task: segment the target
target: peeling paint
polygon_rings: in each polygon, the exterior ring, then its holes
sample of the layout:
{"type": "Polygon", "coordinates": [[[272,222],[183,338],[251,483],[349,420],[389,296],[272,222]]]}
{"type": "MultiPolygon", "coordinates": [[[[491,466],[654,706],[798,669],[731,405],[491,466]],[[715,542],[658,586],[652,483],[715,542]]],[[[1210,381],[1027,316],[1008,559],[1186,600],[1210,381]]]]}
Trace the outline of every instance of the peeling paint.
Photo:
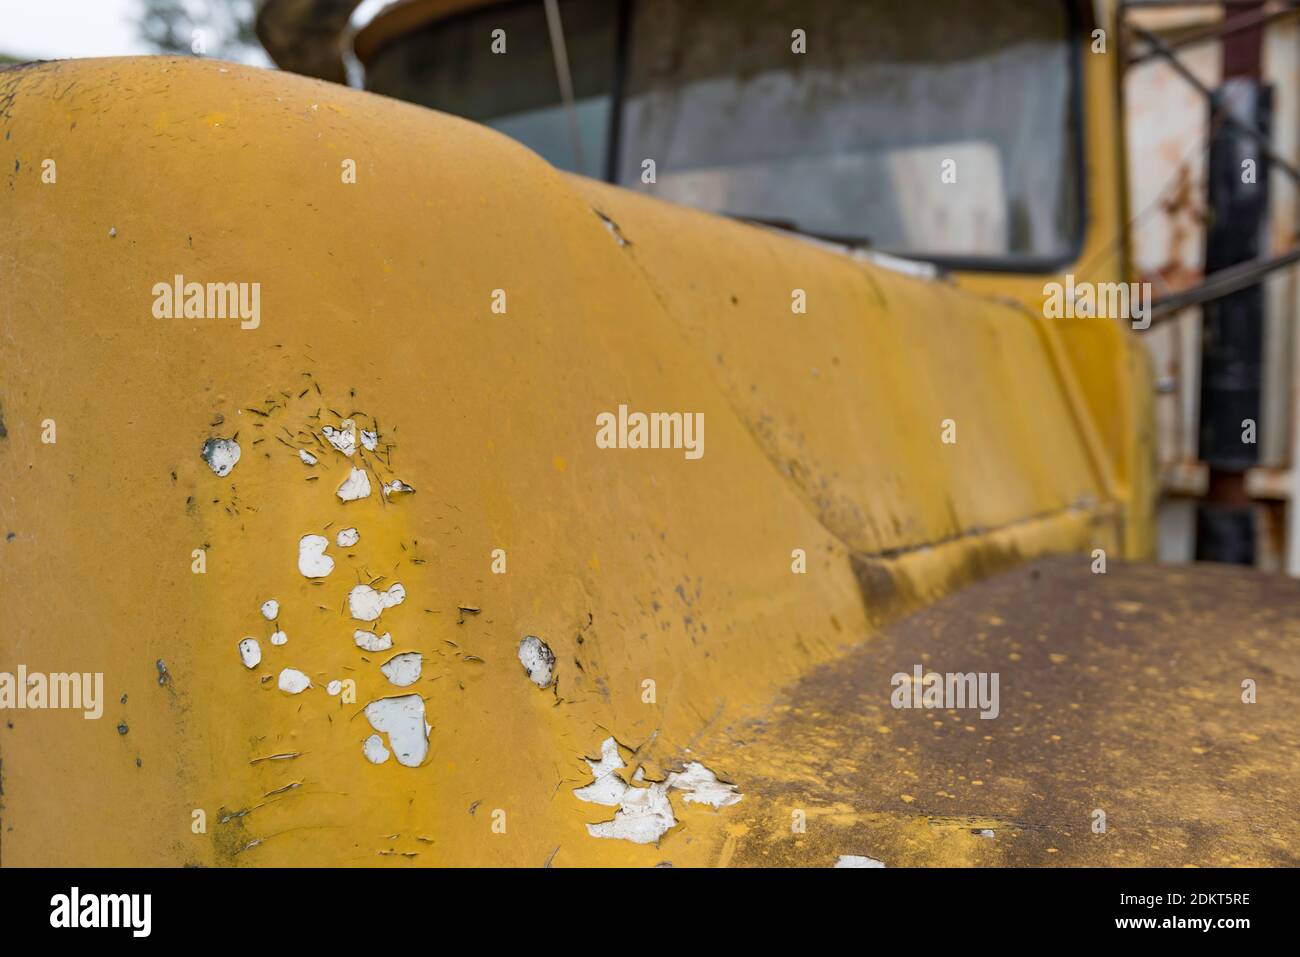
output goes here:
{"type": "Polygon", "coordinates": [[[249,765],[256,765],[268,761],[275,761],[292,760],[302,756],[302,752],[282,752],[251,759],[249,765]]]}
{"type": "Polygon", "coordinates": [[[357,629],[354,633],[354,641],[359,648],[369,652],[379,652],[391,649],[393,642],[390,634],[386,633],[381,637],[371,632],[357,629]]]}
{"type": "MultiPolygon", "coordinates": [[[[1057,350],[1038,378],[1001,376],[993,357],[1022,365],[1045,353],[1041,335],[1012,310],[951,289],[926,291],[892,274],[873,275],[846,260],[837,265],[825,252],[714,217],[672,213],[619,198],[623,193],[573,177],[557,178],[525,151],[494,155],[491,143],[434,124],[451,120],[392,101],[332,87],[355,114],[345,125],[321,134],[324,139],[373,139],[380,146],[413,139],[446,145],[429,163],[411,165],[400,197],[371,190],[375,216],[360,217],[333,242],[331,262],[365,260],[365,268],[331,270],[289,248],[304,217],[347,216],[347,208],[313,212],[319,205],[308,183],[280,182],[279,202],[246,204],[248,227],[269,238],[265,267],[290,287],[315,287],[337,310],[286,309],[238,375],[226,375],[232,357],[223,336],[179,335],[164,354],[150,338],[122,337],[125,361],[139,372],[94,398],[103,421],[117,424],[144,477],[123,495],[121,482],[95,480],[94,448],[80,447],[90,465],[59,451],[54,474],[60,499],[72,512],[108,517],[106,539],[121,538],[155,512],[175,534],[176,547],[211,540],[219,575],[190,581],[216,585],[205,598],[219,665],[235,680],[227,636],[244,629],[267,641],[266,628],[250,620],[256,593],[271,590],[286,594],[286,619],[296,627],[295,652],[273,647],[263,674],[294,659],[311,667],[313,681],[353,674],[361,687],[356,706],[342,708],[336,699],[278,699],[268,694],[235,703],[210,692],[201,624],[176,589],[153,587],[165,568],[152,560],[149,548],[122,551],[113,584],[128,589],[122,600],[103,602],[90,619],[136,689],[149,683],[147,654],[172,653],[177,688],[130,700],[132,731],[156,772],[160,755],[151,734],[140,735],[142,719],[163,729],[179,726],[186,764],[186,788],[200,801],[254,801],[268,779],[239,764],[261,752],[302,748],[314,753],[299,763],[313,793],[302,810],[285,801],[263,833],[296,828],[284,837],[268,837],[268,864],[360,862],[381,829],[426,829],[438,835],[431,859],[453,865],[482,860],[488,851],[501,862],[535,865],[562,839],[567,864],[650,862],[666,856],[682,867],[712,857],[721,821],[753,813],[753,828],[739,843],[754,852],[765,846],[804,848],[807,862],[833,865],[849,829],[816,826],[807,841],[790,840],[788,809],[760,820],[758,784],[786,773],[808,792],[796,775],[819,761],[837,771],[854,757],[847,750],[809,757],[817,737],[795,741],[781,758],[749,741],[764,763],[753,768],[727,733],[745,715],[777,716],[766,712],[775,692],[863,635],[875,635],[877,604],[858,596],[843,568],[845,549],[870,554],[985,526],[1085,493],[1103,495],[1101,473],[1124,467],[1108,460],[1092,419],[1123,404],[1119,399],[1085,408],[1057,350]],[[662,723],[665,745],[648,760],[653,777],[665,776],[668,745],[694,744],[705,763],[736,775],[748,808],[730,807],[718,812],[672,798],[691,832],[672,835],[673,851],[661,855],[629,845],[592,845],[579,824],[613,817],[614,807],[578,804],[566,792],[590,781],[577,755],[599,744],[606,728],[638,737],[662,723]],[[374,654],[345,648],[347,628],[366,624],[346,616],[348,589],[377,575],[414,582],[411,609],[392,611],[366,628],[397,628],[405,648],[423,648],[443,680],[419,686],[430,691],[428,718],[438,721],[439,743],[418,796],[391,786],[398,769],[374,771],[377,783],[361,782],[354,750],[370,733],[352,714],[381,694],[398,694],[377,669],[396,649],[374,654]],[[726,475],[726,489],[703,487],[672,470],[611,467],[612,497],[626,499],[623,516],[591,515],[591,497],[603,488],[591,467],[566,426],[612,393],[658,388],[688,393],[720,419],[718,475],[726,475]],[[477,333],[467,314],[478,309],[477,275],[451,287],[431,285],[424,296],[395,296],[365,252],[385,245],[415,245],[426,262],[455,262],[457,249],[485,249],[502,230],[497,215],[478,215],[479,198],[500,199],[504,187],[514,235],[549,229],[561,247],[572,247],[571,267],[555,282],[556,266],[528,242],[496,285],[546,287],[555,293],[543,322],[565,334],[535,335],[525,343],[477,333]],[[889,481],[891,474],[919,475],[933,456],[925,403],[897,410],[898,422],[867,414],[825,429],[825,411],[836,387],[858,390],[849,397],[856,408],[873,408],[890,394],[891,362],[899,380],[933,380],[935,405],[994,405],[987,421],[1002,424],[952,462],[949,484],[958,491],[950,496],[889,481]],[[287,565],[288,542],[304,523],[330,538],[348,518],[367,524],[367,548],[361,562],[333,552],[341,579],[295,585],[287,565]],[[861,335],[861,323],[831,324],[812,346],[784,324],[746,321],[797,284],[828,314],[861,312],[873,335],[861,335]],[[540,700],[519,685],[505,649],[518,631],[547,630],[566,662],[565,681],[554,696],[559,664],[540,700]],[[384,223],[385,215],[412,205],[407,195],[436,195],[428,189],[467,164],[486,181],[471,183],[471,202],[448,205],[448,227],[421,237],[419,224],[384,223]],[[328,484],[337,485],[365,456],[372,486],[405,472],[420,481],[425,494],[394,501],[392,508],[373,510],[374,503],[330,506],[328,484]],[[398,442],[393,465],[358,447],[354,458],[335,458],[321,428],[344,418],[323,405],[351,416],[353,408],[374,412],[385,426],[383,443],[398,442]],[[193,439],[235,432],[252,456],[235,498],[225,480],[212,484],[192,466],[193,439]],[[615,220],[629,222],[628,237],[637,243],[636,262],[652,282],[628,282],[619,268],[626,249],[609,250],[599,232],[613,227],[585,220],[587,204],[605,205],[615,220]],[[484,819],[452,825],[450,811],[477,797],[511,812],[510,837],[491,835],[484,819]],[[818,573],[798,577],[800,600],[774,600],[792,582],[788,562],[764,550],[783,543],[817,553],[818,573]],[[166,421],[167,412],[141,420],[151,382],[186,397],[190,423],[166,421]],[[960,494],[991,462],[1024,479],[984,497],[960,494]],[[969,322],[952,323],[953,349],[926,351],[925,344],[944,323],[932,319],[948,307],[969,312],[969,322]],[[589,317],[613,300],[620,307],[620,340],[614,344],[589,317]],[[769,360],[774,349],[821,368],[821,378],[810,382],[769,360]],[[319,458],[316,467],[295,467],[271,434],[278,432],[296,447],[310,448],[319,458]],[[616,358],[582,375],[567,374],[577,359],[603,348],[615,350],[616,358]],[[497,543],[510,555],[517,576],[492,576],[485,554],[497,543]],[[486,614],[457,627],[455,601],[465,596],[483,601],[486,614]],[[138,641],[141,604],[151,619],[171,625],[158,641],[138,641]],[[679,582],[699,599],[685,628],[672,589],[679,582]],[[697,539],[721,529],[736,538],[732,549],[708,547],[697,539]],[[551,406],[535,416],[538,389],[556,381],[562,379],[551,406]],[[269,419],[233,410],[264,397],[273,398],[269,419]],[[645,678],[658,679],[658,705],[640,704],[638,690],[645,678]],[[1032,446],[1016,441],[1022,433],[1058,435],[1059,441],[1032,446]],[[460,663],[461,651],[480,651],[492,664],[472,667],[460,663]],[[545,189],[510,191],[510,185],[542,175],[545,189]],[[428,336],[429,313],[438,313],[443,339],[428,336]],[[205,421],[219,404],[228,422],[212,427],[205,421]],[[511,373],[491,382],[493,368],[514,359],[511,373]],[[492,750],[504,744],[515,753],[493,765],[492,750]],[[147,438],[165,439],[169,428],[175,439],[153,452],[147,438]],[[447,471],[454,464],[455,482],[440,481],[429,469],[447,471]],[[592,611],[600,624],[586,632],[579,618],[592,611]],[[164,473],[178,462],[179,482],[169,487],[164,473]],[[1017,406],[1017,400],[1037,393],[1043,401],[1017,406]],[[530,565],[527,582],[515,589],[521,568],[530,565]],[[969,381],[952,375],[968,361],[969,381]],[[560,541],[566,527],[573,529],[573,543],[560,541]],[[428,562],[416,571],[408,570],[416,557],[428,562]],[[866,365],[876,374],[848,375],[866,365]],[[133,419],[141,442],[131,442],[133,419]],[[191,514],[181,504],[192,493],[191,514]],[[672,619],[657,606],[672,605],[672,619]],[[1082,433],[1093,444],[1082,452],[1082,433]]],[[[35,132],[64,152],[91,128],[92,136],[134,142],[136,117],[147,142],[151,118],[207,111],[215,94],[200,73],[216,73],[209,60],[67,62],[22,73],[90,71],[47,119],[38,116],[35,132]],[[112,83],[132,91],[132,97],[98,98],[83,91],[112,83]],[[80,120],[71,137],[64,131],[70,114],[80,120]],[[154,85],[160,62],[169,75],[154,85]]],[[[20,647],[28,635],[74,654],[86,628],[75,602],[39,604],[43,575],[76,570],[67,562],[26,562],[11,570],[22,579],[6,589],[20,647]],[[25,620],[45,608],[49,620],[27,629],[25,620]]],[[[232,67],[246,120],[292,161],[294,149],[311,151],[300,130],[282,122],[282,109],[299,110],[317,88],[290,74],[232,67]]],[[[111,865],[144,861],[216,863],[212,839],[179,841],[174,827],[148,827],[132,840],[98,841],[91,848],[111,865]]],[[[949,588],[956,569],[983,559],[963,541],[933,559],[882,562],[898,591],[929,598],[949,588]]],[[[53,371],[88,363],[95,380],[94,337],[63,337],[41,361],[39,321],[29,331],[19,314],[9,347],[53,371]]],[[[1048,526],[1032,533],[1053,549],[1079,548],[1091,535],[1110,552],[1139,520],[1126,523],[1117,501],[1113,521],[1048,526]]],[[[177,803],[165,790],[123,788],[117,765],[127,765],[124,760],[104,762],[107,791],[148,824],[176,819],[177,803]]],[[[174,231],[159,232],[158,248],[136,247],[149,262],[185,252],[186,231],[193,231],[193,255],[203,257],[212,237],[202,234],[203,204],[188,208],[181,190],[174,231]]],[[[4,517],[22,536],[0,560],[12,560],[24,539],[76,556],[75,527],[26,515],[21,500],[18,513],[4,517]]],[[[211,153],[220,143],[199,143],[210,154],[193,168],[231,168],[256,195],[264,167],[244,162],[234,136],[230,155],[211,153]]],[[[13,757],[28,758],[29,783],[41,783],[38,745],[45,735],[8,734],[0,721],[6,771],[13,757]]],[[[95,290],[99,270],[74,269],[48,287],[75,299],[95,290]]],[[[896,751],[866,726],[870,754],[858,754],[862,780],[880,781],[878,758],[896,751]]],[[[6,278],[19,283],[11,302],[39,302],[41,268],[16,268],[6,278]]],[[[55,828],[46,857],[73,858],[83,830],[55,828]]],[[[844,786],[841,797],[871,823],[870,810],[895,806],[844,786]]],[[[121,213],[83,203],[70,210],[90,224],[118,219],[121,213]]],[[[1116,353],[1105,335],[1088,332],[1092,356],[1113,359],[1116,353]]],[[[930,764],[904,754],[921,775],[953,769],[916,749],[930,764]]],[[[12,844],[20,864],[42,846],[21,833],[12,844]]],[[[1088,398],[1104,394],[1109,382],[1100,373],[1082,383],[1088,398]]],[[[0,261],[27,238],[21,226],[0,244],[0,261]]],[[[979,844],[957,836],[956,851],[995,851],[997,844],[979,844]]],[[[431,278],[412,258],[383,265],[431,278]]],[[[848,716],[871,713],[852,697],[858,687],[850,682],[848,716]]],[[[104,736],[97,733],[86,744],[92,759],[104,736]]],[[[189,578],[179,550],[174,573],[189,578]]],[[[897,831],[889,822],[855,830],[897,831]]],[[[906,823],[896,843],[914,840],[906,823]]],[[[31,118],[14,131],[32,136],[31,118]]],[[[260,686],[250,670],[245,693],[260,686]]],[[[62,803],[44,817],[64,817],[62,803]]],[[[45,790],[51,802],[62,795],[57,788],[45,790]]],[[[893,858],[894,851],[883,845],[872,848],[893,858]]],[[[1090,369],[1115,367],[1099,360],[1090,369]]],[[[358,412],[357,422],[376,428],[358,412]]],[[[49,309],[25,309],[34,317],[49,309]]],[[[80,744],[68,756],[80,758],[80,744]]]]}
{"type": "Polygon", "coordinates": [[[336,679],[329,682],[326,688],[327,693],[331,696],[338,696],[342,689],[342,682],[336,679]]]}
{"type": "Polygon", "coordinates": [[[554,676],[556,657],[547,644],[537,637],[530,635],[521,640],[518,649],[518,657],[529,678],[540,688],[545,688],[552,683],[554,676]]]}
{"type": "Polygon", "coordinates": [[[367,705],[365,711],[367,719],[376,732],[387,733],[389,745],[400,764],[409,767],[417,767],[424,761],[428,750],[428,726],[424,721],[425,709],[423,698],[415,694],[380,699],[367,705]]]}
{"type": "Polygon", "coordinates": [[[391,482],[387,482],[383,483],[383,493],[386,498],[390,498],[394,495],[399,494],[414,493],[415,489],[411,486],[398,479],[391,482]]]}
{"type": "Polygon", "coordinates": [[[630,245],[630,241],[624,237],[617,223],[603,212],[593,207],[593,211],[602,221],[619,246],[622,247],[630,245]]]}
{"type": "Polygon", "coordinates": [[[735,785],[719,781],[713,772],[698,762],[688,762],[683,771],[669,774],[667,782],[672,789],[683,791],[683,800],[689,803],[702,803],[717,809],[738,803],[742,798],[735,785]]]}
{"type": "Polygon", "coordinates": [[[271,644],[277,646],[281,646],[287,643],[287,634],[282,630],[277,630],[271,635],[270,640],[271,644]]]}
{"type": "Polygon", "coordinates": [[[261,609],[262,615],[269,621],[273,621],[278,617],[279,605],[278,601],[274,599],[270,599],[262,604],[261,609]]]}
{"type": "Polygon", "coordinates": [[[246,668],[253,669],[261,662],[262,656],[260,644],[254,637],[245,637],[238,645],[240,658],[246,668]]]}
{"type": "Polygon", "coordinates": [[[299,457],[302,462],[310,466],[316,465],[318,461],[316,457],[305,450],[298,450],[299,457]]]}
{"type": "Polygon", "coordinates": [[[221,438],[209,438],[204,444],[201,451],[201,456],[215,474],[220,477],[228,475],[239,461],[241,453],[240,446],[233,440],[221,438]]]}
{"type": "Polygon", "coordinates": [[[377,431],[360,430],[360,440],[363,447],[369,451],[376,451],[378,444],[378,435],[377,431]]]}
{"type": "Polygon", "coordinates": [[[311,686],[310,678],[304,673],[296,669],[286,668],[281,671],[278,681],[279,689],[290,694],[298,694],[311,686]]]}
{"type": "Polygon", "coordinates": [[[346,456],[352,457],[356,451],[357,441],[357,431],[354,421],[350,419],[344,419],[337,430],[328,425],[323,427],[322,431],[330,445],[346,456]]]}
{"type": "Polygon", "coordinates": [[[359,531],[354,527],[349,527],[339,531],[336,536],[336,546],[346,548],[356,545],[359,540],[359,531]]]}
{"type": "Polygon", "coordinates": [[[366,584],[359,584],[349,592],[348,603],[351,616],[356,620],[369,622],[378,619],[385,609],[402,603],[406,598],[404,586],[400,583],[395,583],[383,593],[366,584]]]}
{"type": "Polygon", "coordinates": [[[623,839],[639,844],[657,843],[662,835],[677,824],[667,792],[667,783],[656,783],[644,788],[627,787],[620,802],[618,810],[610,821],[587,825],[588,832],[592,837],[623,839]]]}
{"type": "Polygon", "coordinates": [[[381,666],[381,671],[390,682],[397,687],[407,687],[419,680],[422,670],[423,656],[417,652],[407,652],[395,656],[381,666]]]}
{"type": "Polygon", "coordinates": [[[341,484],[336,493],[339,498],[346,502],[368,498],[371,492],[371,487],[368,474],[364,470],[353,467],[348,476],[341,484]]]}
{"type": "Polygon", "coordinates": [[[611,735],[602,742],[600,759],[594,762],[587,758],[583,758],[595,778],[599,778],[612,771],[622,769],[625,765],[620,756],[616,740],[611,735]]]}
{"type": "Polygon", "coordinates": [[[623,839],[642,844],[657,843],[661,836],[677,823],[669,796],[670,790],[682,791],[684,801],[707,804],[717,809],[739,802],[742,797],[734,785],[719,781],[713,772],[698,762],[689,762],[683,771],[670,773],[663,782],[653,782],[644,788],[633,785],[644,780],[644,770],[640,766],[632,776],[633,784],[627,784],[619,774],[626,766],[620,754],[616,740],[611,735],[602,742],[600,760],[585,759],[594,781],[573,791],[574,795],[585,802],[619,808],[610,821],[587,825],[589,834],[595,837],[623,839]]]}
{"type": "Polygon", "coordinates": [[[836,868],[883,868],[887,866],[883,862],[867,856],[847,855],[840,855],[834,866],[836,868]]]}
{"type": "Polygon", "coordinates": [[[627,784],[618,777],[616,772],[625,766],[618,752],[618,748],[614,738],[609,736],[602,744],[601,760],[595,762],[585,759],[594,778],[593,782],[572,792],[581,800],[607,806],[618,806],[627,788],[627,784]]]}
{"type": "Polygon", "coordinates": [[[332,572],[335,563],[333,558],[325,554],[329,542],[325,537],[313,534],[304,536],[300,539],[299,548],[298,567],[301,574],[308,578],[324,578],[332,572]]]}
{"type": "Polygon", "coordinates": [[[580,800],[605,806],[617,807],[621,802],[628,787],[616,774],[607,774],[588,785],[573,792],[580,800]]]}
{"type": "Polygon", "coordinates": [[[379,734],[372,734],[365,741],[363,745],[363,752],[368,761],[376,765],[384,763],[388,760],[390,753],[379,734]]]}

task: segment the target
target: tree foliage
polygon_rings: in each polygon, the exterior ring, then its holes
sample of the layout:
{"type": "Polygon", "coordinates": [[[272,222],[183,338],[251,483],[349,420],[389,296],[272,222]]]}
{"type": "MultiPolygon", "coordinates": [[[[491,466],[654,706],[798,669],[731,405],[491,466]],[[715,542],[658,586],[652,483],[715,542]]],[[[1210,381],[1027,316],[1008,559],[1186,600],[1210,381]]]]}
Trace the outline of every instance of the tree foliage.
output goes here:
{"type": "Polygon", "coordinates": [[[138,23],[141,37],[161,53],[188,54],[201,52],[208,56],[243,61],[262,59],[261,48],[254,31],[255,0],[137,0],[140,14],[138,23]]]}

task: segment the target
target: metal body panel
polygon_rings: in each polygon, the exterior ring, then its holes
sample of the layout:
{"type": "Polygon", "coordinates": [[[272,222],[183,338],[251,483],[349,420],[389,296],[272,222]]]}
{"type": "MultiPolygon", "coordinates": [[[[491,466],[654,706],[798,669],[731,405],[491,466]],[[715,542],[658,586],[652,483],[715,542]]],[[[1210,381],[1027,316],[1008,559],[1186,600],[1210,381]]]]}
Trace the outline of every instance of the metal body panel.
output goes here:
{"type": "Polygon", "coordinates": [[[746,791],[746,768],[700,750],[707,735],[761,712],[778,689],[872,635],[880,622],[1001,566],[1044,552],[1123,547],[1126,486],[1114,483],[1096,418],[1071,382],[1056,328],[1026,309],[880,268],[805,242],[562,175],[510,139],[452,117],[325,83],[210,61],[156,58],[52,63],[0,71],[0,209],[9,227],[0,236],[0,651],[32,670],[105,673],[103,719],[66,711],[8,712],[0,732],[2,864],[633,864],[718,862],[737,815],[675,800],[678,825],[655,846],[591,837],[584,826],[613,812],[573,798],[608,735],[654,780],[694,758],[746,791]],[[362,581],[402,582],[408,598],[381,618],[397,652],[418,651],[430,750],[419,768],[366,763],[367,703],[398,692],[353,641],[346,594],[362,581]],[[596,447],[596,415],[619,407],[704,413],[706,454],[596,447]],[[261,282],[260,324],[153,316],[150,290],[178,274],[199,282],[261,282]],[[382,433],[386,451],[365,458],[376,481],[400,478],[416,493],[341,503],[334,493],[352,462],[320,444],[320,427],[353,414],[382,433]],[[335,570],[315,581],[296,568],[300,537],[357,527],[358,546],[331,549],[335,570]],[[540,636],[556,654],[557,685],[539,690],[516,657],[523,636],[540,636]],[[222,478],[199,456],[206,440],[238,434],[243,456],[222,478]],[[276,598],[287,645],[271,645],[260,605],[276,598]],[[314,686],[297,696],[276,688],[281,667],[302,669],[314,686]],[[244,668],[236,646],[247,635],[263,641],[261,667],[244,668]],[[355,680],[355,704],[325,693],[327,681],[355,680]],[[306,467],[295,451],[310,433],[320,464],[306,467]],[[807,292],[808,314],[791,314],[793,289],[807,292]],[[807,574],[792,574],[792,550],[806,550],[807,574]],[[58,183],[41,182],[44,159],[57,160],[58,183]],[[942,443],[943,419],[956,421],[957,443],[942,443]],[[509,556],[506,574],[492,572],[496,548],[509,556]],[[507,313],[492,312],[494,290],[506,291],[507,313]],[[358,181],[340,181],[350,158],[358,181]]]}

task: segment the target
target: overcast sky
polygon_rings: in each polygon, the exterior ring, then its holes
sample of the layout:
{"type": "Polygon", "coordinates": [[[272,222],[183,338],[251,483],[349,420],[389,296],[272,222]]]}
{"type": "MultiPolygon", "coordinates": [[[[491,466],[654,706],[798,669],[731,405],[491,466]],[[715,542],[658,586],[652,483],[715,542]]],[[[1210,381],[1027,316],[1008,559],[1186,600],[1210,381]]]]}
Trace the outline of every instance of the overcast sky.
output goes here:
{"type": "MultiPolygon", "coordinates": [[[[148,54],[154,51],[139,38],[136,23],[139,11],[138,0],[0,0],[0,52],[23,59],[47,59],[148,54]]],[[[354,25],[367,22],[388,0],[366,0],[357,9],[352,19],[354,25]]]]}
{"type": "Polygon", "coordinates": [[[135,0],[0,0],[0,52],[21,58],[38,59],[142,54],[152,52],[138,37],[135,22],[138,10],[135,0]]]}

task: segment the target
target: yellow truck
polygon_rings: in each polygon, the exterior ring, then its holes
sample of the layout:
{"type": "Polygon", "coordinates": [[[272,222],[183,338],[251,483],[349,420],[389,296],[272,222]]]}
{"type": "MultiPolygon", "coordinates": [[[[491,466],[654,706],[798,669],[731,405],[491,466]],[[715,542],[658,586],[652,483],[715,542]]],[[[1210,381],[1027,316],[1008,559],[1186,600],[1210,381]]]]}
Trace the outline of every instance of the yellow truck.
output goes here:
{"type": "Polygon", "coordinates": [[[0,70],[0,865],[423,865],[1296,864],[1296,699],[1300,598],[1278,578],[1152,564],[1154,483],[1150,366],[1131,327],[1144,319],[1136,300],[1118,317],[1077,303],[1128,286],[1114,11],[1094,3],[769,3],[522,3],[404,2],[379,15],[351,44],[370,91],[346,88],[340,38],[354,2],[264,4],[258,28],[276,60],[327,80],[189,56],[44,62],[0,70]]]}

